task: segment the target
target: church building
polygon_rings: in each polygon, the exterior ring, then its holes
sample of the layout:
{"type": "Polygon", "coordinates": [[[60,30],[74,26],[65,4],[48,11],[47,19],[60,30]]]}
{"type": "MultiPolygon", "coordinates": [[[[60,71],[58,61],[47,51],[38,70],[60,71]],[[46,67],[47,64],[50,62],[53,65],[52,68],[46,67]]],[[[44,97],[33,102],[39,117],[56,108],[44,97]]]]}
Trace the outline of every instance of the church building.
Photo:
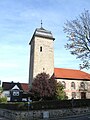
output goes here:
{"type": "Polygon", "coordinates": [[[64,85],[64,89],[69,99],[74,98],[79,99],[90,98],[90,74],[83,72],[79,70],[68,69],[60,68],[54,68],[54,41],[55,39],[52,34],[51,31],[49,31],[43,28],[41,23],[41,27],[36,29],[31,39],[29,44],[30,46],[30,58],[29,75],[29,83],[30,87],[31,87],[33,80],[34,76],[35,78],[37,74],[44,72],[50,75],[51,77],[54,73],[55,77],[55,79],[59,82],[60,82],[64,85]]]}

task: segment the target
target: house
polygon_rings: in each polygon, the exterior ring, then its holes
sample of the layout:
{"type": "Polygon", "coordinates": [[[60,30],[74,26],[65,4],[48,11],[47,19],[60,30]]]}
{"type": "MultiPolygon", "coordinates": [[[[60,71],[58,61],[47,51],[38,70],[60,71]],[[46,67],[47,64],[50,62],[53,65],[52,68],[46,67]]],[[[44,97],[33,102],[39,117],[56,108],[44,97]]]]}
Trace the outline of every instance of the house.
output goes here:
{"type": "Polygon", "coordinates": [[[57,82],[61,82],[62,83],[64,87],[64,91],[65,91],[67,96],[68,96],[69,99],[73,98],[78,99],[86,99],[84,98],[90,99],[90,74],[87,73],[79,70],[72,69],[58,68],[54,68],[55,80],[56,78],[57,82]]]}
{"type": "Polygon", "coordinates": [[[9,82],[3,82],[2,85],[3,91],[3,95],[6,96],[8,101],[22,101],[23,97],[26,98],[29,90],[28,84],[26,83],[21,83],[17,82],[19,83],[9,82]]]}

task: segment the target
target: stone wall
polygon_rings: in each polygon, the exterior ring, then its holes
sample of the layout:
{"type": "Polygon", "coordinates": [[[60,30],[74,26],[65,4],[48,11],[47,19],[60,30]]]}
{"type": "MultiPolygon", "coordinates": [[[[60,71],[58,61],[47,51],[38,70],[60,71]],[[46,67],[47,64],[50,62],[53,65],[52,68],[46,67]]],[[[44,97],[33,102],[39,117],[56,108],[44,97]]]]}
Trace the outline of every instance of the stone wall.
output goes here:
{"type": "Polygon", "coordinates": [[[9,119],[10,120],[32,120],[35,119],[33,120],[37,119],[38,120],[43,119],[47,119],[48,120],[53,118],[54,119],[55,118],[56,119],[65,117],[79,115],[87,113],[90,113],[90,108],[88,107],[84,108],[80,108],[66,109],[51,110],[40,110],[42,111],[38,110],[24,111],[13,111],[4,109],[0,109],[0,115],[4,117],[9,119]]]}

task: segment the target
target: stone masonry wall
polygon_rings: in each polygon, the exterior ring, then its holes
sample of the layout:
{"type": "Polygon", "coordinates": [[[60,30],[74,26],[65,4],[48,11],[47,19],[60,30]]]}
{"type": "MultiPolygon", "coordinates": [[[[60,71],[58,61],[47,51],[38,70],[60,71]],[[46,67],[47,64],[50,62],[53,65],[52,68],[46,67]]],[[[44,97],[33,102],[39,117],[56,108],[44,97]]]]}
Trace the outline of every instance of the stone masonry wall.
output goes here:
{"type": "Polygon", "coordinates": [[[41,120],[46,119],[48,120],[54,118],[56,119],[65,117],[69,116],[82,115],[80,114],[90,113],[90,108],[88,107],[84,108],[80,108],[66,109],[51,110],[40,110],[42,111],[38,110],[36,110],[32,111],[34,110],[28,111],[13,111],[4,109],[0,109],[0,115],[6,117],[4,118],[8,118],[10,120],[32,120],[39,119],[37,120],[43,119],[41,120]]]}

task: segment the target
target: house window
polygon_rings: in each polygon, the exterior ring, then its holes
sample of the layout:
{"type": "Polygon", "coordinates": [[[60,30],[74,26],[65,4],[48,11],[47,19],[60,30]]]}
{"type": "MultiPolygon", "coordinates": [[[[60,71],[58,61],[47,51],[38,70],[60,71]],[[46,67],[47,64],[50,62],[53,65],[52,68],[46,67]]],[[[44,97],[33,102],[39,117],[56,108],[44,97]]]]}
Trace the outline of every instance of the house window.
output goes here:
{"type": "Polygon", "coordinates": [[[5,93],[6,98],[7,97],[10,97],[10,94],[9,93],[5,93]]]}
{"type": "Polygon", "coordinates": [[[72,98],[76,98],[76,92],[72,92],[72,98]]]}
{"type": "Polygon", "coordinates": [[[40,48],[40,52],[42,52],[42,45],[40,48]]]}
{"type": "Polygon", "coordinates": [[[71,88],[75,89],[75,83],[73,82],[71,82],[71,88]]]}
{"type": "Polygon", "coordinates": [[[85,89],[85,85],[84,82],[81,82],[80,85],[81,88],[85,89]]]}
{"type": "Polygon", "coordinates": [[[65,81],[62,81],[62,84],[65,90],[66,86],[66,85],[65,81]]]}
{"type": "Polygon", "coordinates": [[[13,96],[19,96],[19,91],[13,91],[13,96]]]}

